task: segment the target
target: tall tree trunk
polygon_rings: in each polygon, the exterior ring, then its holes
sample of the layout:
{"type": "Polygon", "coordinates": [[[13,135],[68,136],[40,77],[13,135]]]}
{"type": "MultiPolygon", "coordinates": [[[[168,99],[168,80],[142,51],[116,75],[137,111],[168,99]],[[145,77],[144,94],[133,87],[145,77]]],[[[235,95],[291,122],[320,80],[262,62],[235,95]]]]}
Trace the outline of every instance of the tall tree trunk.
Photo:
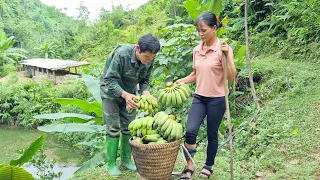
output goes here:
{"type": "Polygon", "coordinates": [[[257,98],[254,86],[253,77],[251,70],[251,62],[249,49],[249,45],[248,24],[248,2],[249,1],[245,0],[245,32],[246,50],[246,60],[248,72],[249,79],[251,90],[251,91],[257,110],[260,110],[260,106],[257,98]]]}

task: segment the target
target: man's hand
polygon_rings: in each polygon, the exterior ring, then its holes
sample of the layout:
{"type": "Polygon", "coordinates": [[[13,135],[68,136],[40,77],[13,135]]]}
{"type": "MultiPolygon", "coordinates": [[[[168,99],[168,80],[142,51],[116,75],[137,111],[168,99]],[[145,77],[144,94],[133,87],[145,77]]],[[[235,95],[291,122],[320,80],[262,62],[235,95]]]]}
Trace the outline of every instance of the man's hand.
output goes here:
{"type": "Polygon", "coordinates": [[[151,95],[149,91],[143,91],[142,94],[146,96],[149,96],[157,102],[159,101],[155,98],[155,97],[151,95]]]}
{"type": "Polygon", "coordinates": [[[132,99],[137,98],[136,96],[127,92],[123,91],[121,95],[121,97],[123,97],[126,101],[126,103],[127,109],[131,110],[136,109],[138,108],[138,104],[134,102],[134,100],[132,99]]]}

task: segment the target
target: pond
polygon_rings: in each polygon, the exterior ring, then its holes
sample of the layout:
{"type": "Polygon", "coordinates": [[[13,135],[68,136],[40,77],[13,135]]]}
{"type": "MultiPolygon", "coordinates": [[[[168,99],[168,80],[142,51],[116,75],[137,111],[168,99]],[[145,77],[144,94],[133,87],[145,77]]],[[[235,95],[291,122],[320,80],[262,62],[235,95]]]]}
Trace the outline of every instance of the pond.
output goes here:
{"type": "MultiPolygon", "coordinates": [[[[78,165],[87,160],[88,160],[86,156],[80,152],[76,148],[64,143],[57,140],[54,135],[46,133],[43,147],[44,153],[47,157],[47,160],[51,160],[55,159],[57,163],[55,165],[53,169],[54,172],[58,172],[60,171],[63,173],[61,179],[66,179],[72,177],[73,173],[78,169],[78,165]]],[[[9,164],[10,160],[20,158],[19,150],[28,148],[31,143],[38,138],[44,133],[37,130],[31,130],[19,128],[12,127],[0,126],[0,164],[9,164]]],[[[22,166],[36,177],[37,170],[34,166],[26,165],[22,166]]]]}

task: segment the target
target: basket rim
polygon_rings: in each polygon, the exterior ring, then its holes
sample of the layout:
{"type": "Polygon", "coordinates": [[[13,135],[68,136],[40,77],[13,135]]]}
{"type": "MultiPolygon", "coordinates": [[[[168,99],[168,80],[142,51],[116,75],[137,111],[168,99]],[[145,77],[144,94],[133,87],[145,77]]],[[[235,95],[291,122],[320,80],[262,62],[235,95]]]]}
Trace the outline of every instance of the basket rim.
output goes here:
{"type": "Polygon", "coordinates": [[[132,142],[132,138],[130,138],[129,141],[130,145],[134,147],[141,148],[139,147],[144,148],[155,148],[161,146],[159,147],[164,146],[162,147],[171,146],[177,144],[181,144],[182,139],[181,141],[181,139],[174,141],[162,144],[144,144],[134,143],[132,142]]]}

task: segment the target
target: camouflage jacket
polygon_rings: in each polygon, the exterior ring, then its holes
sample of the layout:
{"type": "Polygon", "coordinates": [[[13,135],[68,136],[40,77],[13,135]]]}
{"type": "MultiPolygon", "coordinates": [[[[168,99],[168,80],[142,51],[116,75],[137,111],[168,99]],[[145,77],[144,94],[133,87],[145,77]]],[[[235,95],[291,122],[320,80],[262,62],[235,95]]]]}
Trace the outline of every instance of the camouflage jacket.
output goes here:
{"type": "Polygon", "coordinates": [[[154,64],[154,60],[147,64],[143,64],[137,59],[135,54],[136,50],[135,45],[127,44],[123,44],[117,46],[111,53],[108,58],[105,64],[103,75],[100,80],[100,91],[102,99],[109,98],[120,97],[123,91],[133,94],[135,94],[137,90],[137,84],[139,84],[141,91],[149,90],[149,80],[152,69],[154,64]]]}

